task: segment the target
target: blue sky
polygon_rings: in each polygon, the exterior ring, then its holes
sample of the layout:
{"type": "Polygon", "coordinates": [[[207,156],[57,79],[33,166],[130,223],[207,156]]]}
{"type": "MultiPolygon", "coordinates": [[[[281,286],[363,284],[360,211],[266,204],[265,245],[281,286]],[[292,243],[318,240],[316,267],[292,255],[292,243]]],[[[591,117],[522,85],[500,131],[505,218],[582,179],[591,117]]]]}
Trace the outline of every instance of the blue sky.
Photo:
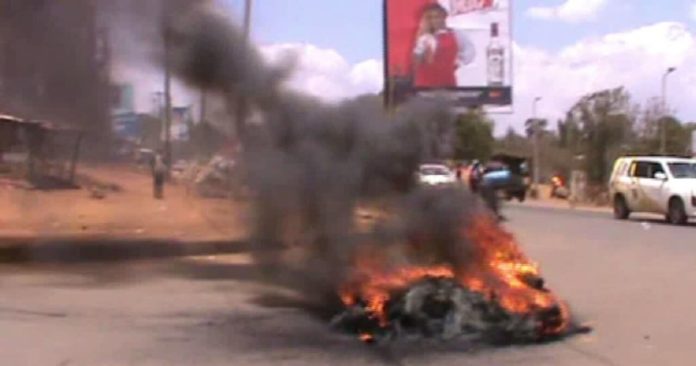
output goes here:
{"type": "MultiPolygon", "coordinates": [[[[313,0],[255,0],[253,33],[255,40],[263,44],[295,42],[307,42],[319,47],[335,49],[352,63],[371,58],[379,58],[382,54],[382,0],[345,0],[335,1],[313,0]]],[[[518,0],[513,2],[514,38],[519,44],[554,51],[582,39],[598,37],[604,34],[619,32],[662,21],[691,22],[691,0],[607,0],[605,6],[591,22],[572,23],[553,20],[541,21],[526,14],[529,8],[536,6],[560,6],[565,0],[518,0]]],[[[241,15],[243,0],[224,0],[236,15],[241,15]]]]}

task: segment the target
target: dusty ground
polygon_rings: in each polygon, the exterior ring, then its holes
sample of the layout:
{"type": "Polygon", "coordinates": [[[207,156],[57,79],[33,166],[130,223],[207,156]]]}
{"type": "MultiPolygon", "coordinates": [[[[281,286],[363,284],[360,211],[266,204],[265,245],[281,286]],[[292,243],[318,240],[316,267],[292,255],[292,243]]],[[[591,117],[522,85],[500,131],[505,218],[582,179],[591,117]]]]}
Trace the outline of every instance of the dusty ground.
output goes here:
{"type": "Polygon", "coordinates": [[[152,196],[151,177],[145,172],[128,165],[82,167],[80,173],[96,181],[121,187],[119,192],[104,190],[104,199],[94,199],[90,189],[50,191],[33,191],[0,184],[0,237],[101,236],[135,238],[168,238],[186,240],[211,240],[243,237],[246,232],[243,204],[228,200],[212,199],[200,199],[189,193],[183,185],[167,185],[164,200],[155,200],[152,196]]]}

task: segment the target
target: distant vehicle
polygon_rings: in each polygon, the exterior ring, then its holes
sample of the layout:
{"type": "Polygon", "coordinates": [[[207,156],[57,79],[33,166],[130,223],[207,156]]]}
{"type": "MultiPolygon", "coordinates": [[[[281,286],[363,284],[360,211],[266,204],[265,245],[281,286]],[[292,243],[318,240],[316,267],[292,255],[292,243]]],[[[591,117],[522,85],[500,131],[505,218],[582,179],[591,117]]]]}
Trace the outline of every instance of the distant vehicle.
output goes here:
{"type": "Polygon", "coordinates": [[[136,151],[136,155],[135,159],[137,164],[145,165],[146,164],[150,164],[152,160],[153,160],[155,155],[155,151],[151,149],[143,148],[141,148],[136,151]]]}
{"type": "Polygon", "coordinates": [[[668,222],[678,225],[685,225],[690,217],[696,217],[696,160],[674,157],[623,157],[616,160],[613,169],[609,184],[610,193],[613,201],[615,219],[626,220],[632,212],[639,212],[663,214],[668,222]]]}
{"type": "Polygon", "coordinates": [[[417,174],[418,182],[423,185],[432,186],[436,186],[453,184],[457,182],[456,174],[450,170],[447,166],[439,164],[426,164],[420,166],[417,174]]]}
{"type": "Polygon", "coordinates": [[[529,186],[527,176],[528,175],[527,162],[524,158],[503,154],[499,154],[492,157],[491,162],[489,162],[483,170],[480,184],[487,186],[495,190],[507,200],[516,199],[522,203],[526,198],[526,193],[529,186]]]}

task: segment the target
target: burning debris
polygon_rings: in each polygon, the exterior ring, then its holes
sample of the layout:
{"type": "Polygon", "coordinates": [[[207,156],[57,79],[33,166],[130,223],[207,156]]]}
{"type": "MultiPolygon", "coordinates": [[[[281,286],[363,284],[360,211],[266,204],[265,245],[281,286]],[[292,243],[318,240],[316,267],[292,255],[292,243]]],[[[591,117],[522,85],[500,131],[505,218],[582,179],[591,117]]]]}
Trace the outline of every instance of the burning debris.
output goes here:
{"type": "Polygon", "coordinates": [[[570,316],[567,307],[546,288],[536,265],[525,258],[511,235],[500,228],[493,218],[483,215],[474,218],[471,224],[462,228],[463,243],[470,243],[471,258],[477,258],[465,267],[454,267],[450,264],[426,265],[394,265],[384,252],[367,251],[357,256],[355,266],[347,282],[339,289],[341,300],[347,309],[335,318],[332,323],[335,327],[360,335],[361,339],[368,342],[412,335],[440,338],[446,340],[460,337],[486,343],[521,343],[538,342],[562,336],[571,330],[570,316]]]}
{"type": "Polygon", "coordinates": [[[365,302],[361,301],[352,305],[343,313],[334,318],[332,325],[336,327],[359,335],[361,340],[368,342],[398,338],[411,335],[417,337],[431,337],[446,340],[462,337],[468,340],[495,343],[516,343],[539,342],[552,335],[544,331],[550,327],[557,327],[563,321],[560,308],[556,306],[525,314],[510,313],[492,298],[488,298],[480,293],[469,290],[452,278],[446,277],[425,277],[405,290],[396,293],[385,303],[384,316],[386,321],[365,302]]]}

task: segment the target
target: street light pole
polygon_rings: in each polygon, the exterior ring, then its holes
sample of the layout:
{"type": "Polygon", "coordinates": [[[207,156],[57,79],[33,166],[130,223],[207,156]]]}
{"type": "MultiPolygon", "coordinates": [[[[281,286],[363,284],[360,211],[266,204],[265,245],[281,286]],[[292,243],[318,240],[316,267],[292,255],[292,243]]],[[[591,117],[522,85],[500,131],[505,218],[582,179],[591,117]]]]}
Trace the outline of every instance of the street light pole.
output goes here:
{"type": "Polygon", "coordinates": [[[536,97],[533,102],[532,109],[532,125],[533,151],[533,182],[534,190],[538,196],[538,188],[540,177],[540,159],[539,136],[539,123],[537,119],[537,103],[543,99],[540,97],[536,97]]]}
{"type": "Polygon", "coordinates": [[[171,46],[170,32],[166,22],[170,21],[169,17],[171,16],[170,7],[165,4],[163,8],[162,20],[164,24],[163,44],[164,50],[164,124],[165,131],[164,138],[164,159],[167,172],[168,177],[172,163],[171,135],[172,109],[171,82],[171,46]]]}
{"type": "Polygon", "coordinates": [[[245,41],[248,41],[250,33],[251,25],[251,21],[253,6],[253,0],[245,0],[245,7],[244,28],[244,33],[245,41]]]}
{"type": "Polygon", "coordinates": [[[168,36],[165,36],[165,64],[164,87],[164,103],[165,135],[164,158],[168,173],[171,166],[172,153],[171,150],[171,111],[172,107],[171,90],[171,67],[169,59],[169,47],[168,36]]]}
{"type": "Polygon", "coordinates": [[[661,139],[660,140],[660,152],[663,156],[666,154],[667,142],[667,119],[668,115],[667,106],[667,78],[672,72],[676,71],[676,67],[669,67],[663,75],[662,80],[662,96],[661,100],[662,104],[662,120],[660,124],[661,139]]]}

